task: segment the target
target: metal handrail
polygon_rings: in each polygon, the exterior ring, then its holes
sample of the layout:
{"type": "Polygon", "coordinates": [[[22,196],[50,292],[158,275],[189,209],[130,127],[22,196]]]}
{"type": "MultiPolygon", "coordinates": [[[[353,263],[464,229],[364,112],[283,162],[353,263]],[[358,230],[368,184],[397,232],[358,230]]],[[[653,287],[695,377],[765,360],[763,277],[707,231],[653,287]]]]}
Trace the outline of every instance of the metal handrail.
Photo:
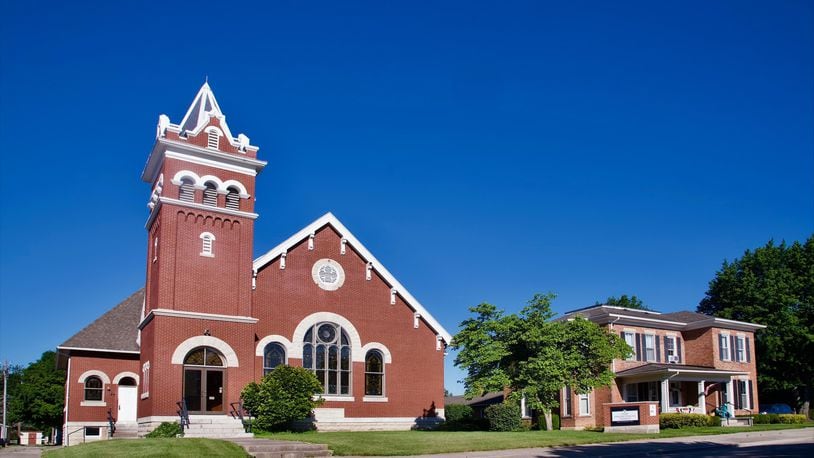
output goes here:
{"type": "Polygon", "coordinates": [[[183,431],[185,427],[188,429],[190,424],[189,415],[185,400],[182,400],[176,403],[178,405],[179,409],[177,412],[180,418],[180,425],[183,431]]]}
{"type": "Polygon", "coordinates": [[[231,418],[239,419],[244,427],[246,432],[251,432],[251,421],[246,420],[243,414],[244,411],[249,414],[249,420],[251,420],[251,413],[246,410],[243,405],[242,401],[230,403],[231,410],[229,415],[233,417],[231,418]]]}
{"type": "Polygon", "coordinates": [[[83,431],[83,443],[85,438],[84,434],[85,428],[86,427],[81,427],[67,434],[65,438],[65,446],[69,446],[70,444],[70,436],[75,433],[81,431],[83,431]]]}
{"type": "Polygon", "coordinates": [[[113,418],[111,409],[108,409],[107,414],[107,418],[109,426],[108,436],[112,438],[114,435],[116,431],[116,420],[113,418]]]}

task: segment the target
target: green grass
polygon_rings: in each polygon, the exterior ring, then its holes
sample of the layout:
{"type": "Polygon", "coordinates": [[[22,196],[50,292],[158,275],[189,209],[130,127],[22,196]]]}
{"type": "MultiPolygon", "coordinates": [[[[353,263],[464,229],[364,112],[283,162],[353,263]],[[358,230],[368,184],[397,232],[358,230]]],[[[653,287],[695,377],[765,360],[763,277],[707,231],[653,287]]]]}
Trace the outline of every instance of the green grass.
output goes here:
{"type": "Polygon", "coordinates": [[[548,447],[622,441],[640,439],[683,437],[689,436],[777,430],[814,426],[810,423],[805,425],[756,425],[752,427],[709,427],[662,430],[662,434],[629,434],[580,431],[479,432],[441,432],[405,431],[383,432],[353,432],[259,433],[255,436],[281,440],[290,440],[314,443],[327,444],[335,455],[409,455],[542,447],[548,447]]]}
{"type": "Polygon", "coordinates": [[[188,439],[163,438],[159,439],[125,439],[101,441],[47,451],[43,456],[50,458],[79,457],[198,457],[207,456],[230,457],[239,457],[243,458],[249,456],[242,447],[230,442],[211,439],[187,438],[188,439]]]}

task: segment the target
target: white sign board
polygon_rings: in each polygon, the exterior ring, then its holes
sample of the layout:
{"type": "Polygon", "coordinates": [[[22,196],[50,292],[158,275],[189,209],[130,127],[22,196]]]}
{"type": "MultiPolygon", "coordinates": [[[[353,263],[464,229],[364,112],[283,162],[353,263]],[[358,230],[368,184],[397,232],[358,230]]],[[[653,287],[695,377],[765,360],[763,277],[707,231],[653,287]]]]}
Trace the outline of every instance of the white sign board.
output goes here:
{"type": "Polygon", "coordinates": [[[632,409],[618,410],[611,412],[612,422],[631,422],[639,420],[639,411],[637,407],[632,409]]]}
{"type": "Polygon", "coordinates": [[[655,404],[651,404],[650,406],[649,404],[649,415],[652,416],[656,416],[657,411],[656,406],[655,404]]]}

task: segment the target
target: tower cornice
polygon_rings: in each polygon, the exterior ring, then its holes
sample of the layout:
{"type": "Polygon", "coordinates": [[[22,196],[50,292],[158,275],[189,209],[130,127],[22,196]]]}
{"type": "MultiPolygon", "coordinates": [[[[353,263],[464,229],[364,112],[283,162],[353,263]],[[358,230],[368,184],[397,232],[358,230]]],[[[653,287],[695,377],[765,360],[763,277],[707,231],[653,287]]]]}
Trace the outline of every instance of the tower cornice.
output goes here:
{"type": "Polygon", "coordinates": [[[255,176],[267,165],[266,161],[220,152],[190,144],[165,138],[158,138],[155,143],[142,173],[141,177],[143,181],[151,183],[157,178],[166,157],[174,157],[191,162],[215,167],[255,176]]]}

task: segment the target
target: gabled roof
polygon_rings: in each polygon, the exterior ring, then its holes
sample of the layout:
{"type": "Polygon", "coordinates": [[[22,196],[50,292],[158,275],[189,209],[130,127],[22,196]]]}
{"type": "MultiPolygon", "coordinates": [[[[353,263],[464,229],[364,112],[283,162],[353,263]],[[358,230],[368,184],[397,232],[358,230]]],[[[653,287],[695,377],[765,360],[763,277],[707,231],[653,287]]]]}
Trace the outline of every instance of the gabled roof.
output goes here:
{"type": "Polygon", "coordinates": [[[474,405],[488,405],[503,402],[505,396],[503,392],[489,392],[481,396],[468,399],[463,395],[449,396],[445,397],[444,401],[445,405],[456,404],[461,404],[473,406],[474,405]]]}
{"type": "Polygon", "coordinates": [[[277,258],[284,252],[306,239],[313,233],[326,226],[330,226],[346,239],[348,244],[354,248],[366,262],[372,262],[373,267],[389,285],[397,290],[397,292],[412,309],[420,314],[434,332],[442,338],[448,345],[451,341],[452,337],[444,328],[424,307],[375,257],[333,214],[329,212],[302,229],[277,246],[255,260],[253,264],[253,270],[258,271],[277,258]]]}
{"type": "Polygon", "coordinates": [[[209,124],[209,117],[214,116],[220,119],[222,129],[227,138],[232,139],[231,133],[226,123],[225,116],[221,110],[213,92],[206,81],[198,92],[179,125],[182,132],[192,132],[197,134],[201,128],[209,124]]]}
{"type": "Polygon", "coordinates": [[[138,325],[141,318],[142,308],[144,301],[144,289],[142,288],[120,303],[60,345],[57,349],[68,350],[80,350],[105,351],[131,353],[139,353],[140,349],[137,342],[138,334],[138,325]]]}

